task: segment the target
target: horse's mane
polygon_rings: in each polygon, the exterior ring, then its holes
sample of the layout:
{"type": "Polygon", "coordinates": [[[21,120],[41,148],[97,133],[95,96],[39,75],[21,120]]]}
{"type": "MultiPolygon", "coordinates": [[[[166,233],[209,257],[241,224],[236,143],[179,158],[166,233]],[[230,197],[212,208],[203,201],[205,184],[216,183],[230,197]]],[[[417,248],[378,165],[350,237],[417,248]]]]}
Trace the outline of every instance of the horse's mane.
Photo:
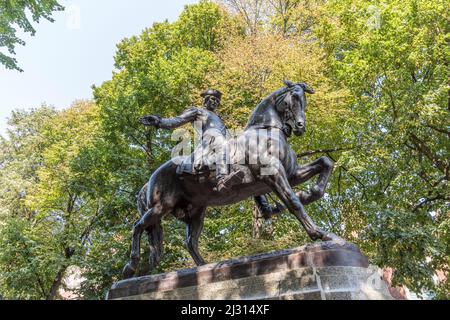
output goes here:
{"type": "Polygon", "coordinates": [[[282,88],[277,90],[266,97],[258,104],[256,108],[252,113],[247,124],[246,129],[252,126],[257,124],[258,118],[261,114],[262,114],[271,106],[276,107],[274,106],[278,105],[285,96],[290,90],[290,88],[284,87],[282,88]]]}

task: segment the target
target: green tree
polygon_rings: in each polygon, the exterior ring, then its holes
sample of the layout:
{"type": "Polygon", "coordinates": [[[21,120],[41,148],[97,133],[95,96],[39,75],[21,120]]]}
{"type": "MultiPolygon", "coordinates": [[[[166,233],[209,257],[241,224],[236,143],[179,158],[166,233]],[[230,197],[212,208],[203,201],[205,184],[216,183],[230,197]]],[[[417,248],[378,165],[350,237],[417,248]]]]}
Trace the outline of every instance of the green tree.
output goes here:
{"type": "Polygon", "coordinates": [[[14,69],[19,71],[23,70],[18,66],[17,61],[14,57],[16,45],[25,45],[24,41],[18,37],[16,27],[22,29],[24,33],[29,33],[34,36],[36,31],[32,24],[32,20],[37,23],[43,18],[52,22],[54,21],[51,16],[54,11],[60,11],[64,9],[56,0],[27,0],[9,1],[5,0],[5,1],[0,2],[0,48],[6,48],[9,54],[0,52],[0,63],[4,65],[7,69],[14,69]]]}
{"type": "MultiPolygon", "coordinates": [[[[402,61],[403,51],[396,52],[396,44],[401,40],[400,48],[408,49],[405,43],[423,43],[412,48],[419,59],[411,65],[428,64],[427,60],[443,62],[441,33],[435,31],[445,30],[441,5],[428,7],[427,19],[411,20],[399,39],[396,25],[398,16],[407,12],[394,3],[385,7],[385,13],[393,24],[388,29],[370,30],[377,21],[377,12],[368,2],[326,3],[313,4],[300,1],[293,3],[280,3],[280,10],[264,11],[264,20],[255,1],[253,10],[250,2],[228,2],[231,14],[238,13],[236,20],[241,22],[246,12],[239,12],[237,5],[258,15],[255,32],[247,25],[247,34],[227,32],[234,35],[212,50],[204,35],[194,40],[197,31],[185,38],[170,36],[183,28],[177,23],[156,25],[142,36],[122,43],[117,58],[123,59],[115,78],[96,90],[97,100],[106,116],[113,105],[116,113],[108,118],[107,124],[120,124],[119,115],[131,112],[134,117],[146,113],[174,115],[191,103],[201,87],[212,86],[224,91],[224,102],[220,111],[230,128],[239,128],[244,125],[250,112],[262,97],[278,87],[280,78],[308,81],[319,93],[309,98],[308,119],[309,132],[305,138],[291,141],[303,162],[325,154],[336,160],[336,168],[326,198],[308,207],[308,211],[323,228],[337,232],[359,245],[375,264],[396,268],[397,281],[417,291],[424,289],[439,290],[430,281],[435,270],[446,270],[447,245],[446,186],[446,106],[440,111],[434,107],[443,101],[445,70],[444,65],[436,67],[440,74],[432,72],[438,81],[410,85],[411,67],[401,68],[396,61],[402,61]],[[429,164],[438,184],[430,188],[418,182],[420,175],[412,167],[410,148],[401,144],[403,135],[398,135],[398,127],[405,129],[412,123],[399,121],[401,113],[397,113],[397,129],[384,114],[393,106],[389,92],[402,95],[405,119],[422,112],[420,106],[412,113],[410,98],[431,88],[428,97],[433,107],[427,115],[434,130],[445,136],[434,135],[434,149],[424,147],[417,141],[416,152],[426,153],[416,157],[421,161],[438,160],[429,164]],[[210,58],[196,78],[182,76],[176,63],[183,55],[179,52],[190,52],[192,46],[196,46],[199,54],[210,58]],[[427,32],[418,33],[421,40],[411,39],[413,25],[418,30],[432,28],[431,20],[441,25],[434,30],[434,38],[427,38],[427,32]],[[169,89],[178,79],[186,79],[186,87],[190,87],[189,93],[169,89]],[[413,219],[398,219],[410,211],[423,210],[425,206],[431,214],[415,214],[413,219]],[[409,246],[409,240],[420,234],[426,236],[419,246],[409,246]],[[428,45],[435,48],[435,58],[423,56],[428,45]],[[396,76],[389,81],[382,72],[387,70],[396,76]],[[151,69],[165,65],[171,65],[171,69],[151,69]],[[393,219],[396,223],[382,223],[383,219],[393,219]],[[392,87],[385,91],[387,83],[392,83],[392,87]],[[431,255],[433,263],[425,263],[431,255]],[[405,259],[403,252],[412,252],[405,259]],[[437,205],[434,212],[429,204],[437,205]],[[141,83],[152,84],[145,88],[141,83]],[[122,103],[130,100],[136,104],[122,103]],[[396,212],[395,217],[387,212],[396,212]],[[392,228],[401,224],[401,229],[392,228]]],[[[272,240],[253,243],[249,234],[251,204],[247,202],[240,205],[213,210],[206,226],[202,248],[213,259],[293,245],[306,241],[299,226],[287,215],[277,219],[272,240]],[[241,250],[251,247],[251,252],[241,250]]],[[[131,141],[127,136],[140,134],[142,150],[154,157],[153,168],[163,161],[172,145],[164,134],[148,139],[139,127],[132,128],[131,115],[128,124],[106,130],[131,141]]],[[[415,134],[421,141],[414,126],[403,132],[415,134]]],[[[202,17],[202,13],[181,15],[193,18],[202,17]]],[[[172,246],[180,239],[178,233],[168,245],[172,246]]],[[[193,12],[203,6],[210,7],[212,3],[202,2],[193,12]]],[[[173,259],[167,267],[182,266],[173,259]]],[[[189,67],[189,72],[201,70],[195,65],[189,67]]],[[[415,79],[423,72],[416,70],[415,79]]],[[[422,126],[423,118],[415,123],[422,126]]],[[[172,230],[179,230],[172,222],[172,230]]]]}
{"type": "Polygon", "coordinates": [[[29,111],[14,111],[8,122],[10,127],[7,131],[7,139],[1,137],[0,148],[0,186],[1,190],[0,203],[0,294],[3,298],[36,299],[45,297],[48,291],[46,287],[48,278],[47,260],[39,259],[49,252],[42,251],[44,239],[49,239],[44,229],[40,228],[34,232],[30,231],[30,226],[37,212],[27,206],[25,202],[27,195],[31,193],[39,179],[36,172],[37,168],[41,167],[44,160],[42,154],[45,147],[45,141],[40,134],[49,121],[56,116],[56,111],[52,108],[45,105],[29,111]]]}
{"type": "Polygon", "coordinates": [[[1,190],[0,201],[0,217],[5,217],[13,215],[31,216],[33,213],[24,206],[24,197],[31,192],[38,180],[36,170],[41,166],[43,161],[42,152],[46,145],[44,140],[40,133],[50,120],[56,116],[57,112],[51,107],[43,105],[39,108],[26,111],[19,110],[13,111],[8,123],[11,129],[7,129],[7,138],[0,137],[0,178],[2,182],[0,185],[1,190]]]}
{"type": "Polygon", "coordinates": [[[57,299],[68,267],[73,265],[80,266],[85,254],[92,229],[105,208],[101,194],[101,186],[92,181],[102,176],[101,167],[88,162],[88,158],[84,156],[84,150],[102,146],[97,139],[98,114],[94,104],[81,101],[75,103],[72,107],[56,114],[53,110],[45,107],[30,113],[15,113],[9,133],[10,140],[3,140],[5,148],[13,151],[12,155],[4,158],[1,172],[2,182],[12,174],[21,177],[19,186],[7,189],[4,200],[17,198],[18,206],[3,206],[5,217],[0,228],[1,245],[0,256],[0,274],[2,286],[2,295],[6,298],[41,299],[57,299]],[[21,166],[14,166],[17,161],[23,165],[31,165],[22,171],[21,166]]]}
{"type": "Polygon", "coordinates": [[[350,90],[355,101],[349,107],[357,117],[364,119],[355,134],[360,148],[344,153],[338,162],[360,181],[356,185],[341,181],[341,190],[345,192],[344,204],[353,208],[356,219],[364,221],[367,229],[353,230],[367,244],[366,251],[380,267],[391,266],[396,270],[394,279],[396,284],[404,284],[417,292],[424,290],[439,290],[431,279],[436,271],[449,272],[448,204],[450,199],[448,183],[449,179],[449,139],[448,123],[450,108],[448,83],[449,73],[448,64],[449,58],[448,1],[405,1],[330,1],[321,10],[321,21],[315,27],[315,31],[327,53],[329,70],[335,80],[350,90]]]}
{"type": "MultiPolygon", "coordinates": [[[[117,48],[113,78],[94,89],[95,102],[79,101],[66,110],[58,112],[46,106],[27,112],[13,112],[7,137],[0,140],[0,294],[3,298],[54,299],[62,289],[69,267],[76,266],[83,281],[77,293],[84,299],[102,299],[112,283],[121,278],[121,271],[129,256],[132,226],[137,218],[136,195],[153,171],[168,158],[175,143],[168,132],[146,129],[136,121],[144,114],[175,115],[191,105],[200,103],[199,92],[210,86],[224,92],[220,113],[230,129],[242,129],[255,106],[263,97],[281,86],[281,80],[306,81],[317,93],[308,97],[307,134],[289,141],[303,164],[325,154],[335,160],[335,170],[324,198],[306,208],[321,228],[335,232],[358,245],[374,264],[395,269],[394,284],[403,284],[417,293],[431,292],[435,298],[449,298],[449,280],[435,284],[432,277],[438,272],[449,275],[449,165],[448,12],[446,1],[397,0],[383,1],[256,1],[221,1],[223,7],[207,0],[186,7],[177,21],[157,23],[140,35],[121,41],[117,48]]],[[[238,256],[304,244],[309,240],[294,217],[287,213],[275,217],[268,228],[270,234],[258,239],[252,239],[252,201],[246,201],[232,206],[209,209],[200,245],[206,261],[218,261],[238,256]]],[[[165,234],[165,257],[155,273],[194,266],[187,252],[182,249],[185,224],[169,217],[163,223],[165,234]]],[[[147,249],[144,245],[140,274],[148,273],[147,249]]]]}

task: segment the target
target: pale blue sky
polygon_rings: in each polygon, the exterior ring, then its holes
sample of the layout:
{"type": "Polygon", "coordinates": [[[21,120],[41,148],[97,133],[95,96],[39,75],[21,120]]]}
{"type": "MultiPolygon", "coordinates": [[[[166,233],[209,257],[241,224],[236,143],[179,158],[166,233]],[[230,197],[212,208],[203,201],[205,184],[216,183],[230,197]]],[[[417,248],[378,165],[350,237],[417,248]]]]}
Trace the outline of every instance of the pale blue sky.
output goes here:
{"type": "Polygon", "coordinates": [[[56,22],[52,23],[43,20],[36,26],[37,34],[33,37],[25,34],[26,45],[17,47],[16,56],[23,73],[6,69],[0,64],[0,135],[5,133],[7,119],[14,108],[26,109],[39,106],[44,102],[60,109],[68,107],[75,99],[92,98],[91,84],[98,85],[111,78],[116,44],[123,38],[139,34],[143,29],[166,19],[173,22],[179,16],[185,5],[198,2],[197,0],[62,0],[59,2],[66,7],[66,11],[54,14],[56,22]]]}

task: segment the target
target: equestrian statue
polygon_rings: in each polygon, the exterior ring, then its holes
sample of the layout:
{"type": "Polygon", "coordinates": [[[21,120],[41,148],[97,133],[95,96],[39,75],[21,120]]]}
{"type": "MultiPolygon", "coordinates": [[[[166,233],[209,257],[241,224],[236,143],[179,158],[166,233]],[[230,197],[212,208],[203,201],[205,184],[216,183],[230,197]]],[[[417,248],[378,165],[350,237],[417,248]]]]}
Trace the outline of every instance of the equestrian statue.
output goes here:
{"type": "Polygon", "coordinates": [[[178,117],[167,119],[152,115],[141,118],[140,122],[145,125],[165,129],[173,129],[190,122],[201,135],[201,142],[191,155],[172,158],[157,169],[138,195],[138,210],[141,217],[134,225],[133,230],[131,258],[123,270],[123,278],[130,278],[135,275],[140,258],[141,235],[147,233],[150,246],[150,269],[156,267],[161,260],[163,251],[163,232],[160,220],[169,213],[187,224],[186,248],[197,265],[205,264],[198,248],[198,241],[203,228],[206,209],[212,206],[224,206],[240,202],[252,197],[265,217],[283,210],[280,205],[273,209],[269,204],[265,195],[273,191],[283,204],[300,222],[311,239],[325,241],[345,242],[342,238],[332,233],[320,229],[306,213],[304,206],[322,198],[333,169],[333,163],[328,157],[322,157],[307,165],[298,165],[296,155],[287,142],[292,135],[301,136],[306,132],[306,93],[313,94],[314,90],[303,82],[295,83],[284,80],[285,86],[263,99],[252,114],[243,133],[232,138],[215,110],[220,106],[221,94],[218,90],[208,90],[202,94],[204,98],[204,108],[190,108],[178,117]],[[295,192],[292,188],[307,181],[318,175],[316,183],[309,191],[295,192]]]}

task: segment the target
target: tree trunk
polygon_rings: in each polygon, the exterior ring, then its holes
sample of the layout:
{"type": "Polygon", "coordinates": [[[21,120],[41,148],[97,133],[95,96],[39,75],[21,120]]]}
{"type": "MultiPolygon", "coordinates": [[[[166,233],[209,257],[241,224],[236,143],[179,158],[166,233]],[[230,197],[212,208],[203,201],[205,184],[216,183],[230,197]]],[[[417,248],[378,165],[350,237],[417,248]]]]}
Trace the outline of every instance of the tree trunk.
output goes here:
{"type": "Polygon", "coordinates": [[[264,239],[269,240],[273,238],[273,231],[274,231],[273,227],[272,218],[265,220],[260,211],[255,204],[253,209],[252,220],[252,237],[255,239],[264,239]]]}
{"type": "Polygon", "coordinates": [[[67,267],[62,267],[58,272],[54,280],[51,288],[49,293],[47,297],[47,300],[56,300],[58,297],[58,291],[62,283],[63,277],[67,267]]]}
{"type": "Polygon", "coordinates": [[[252,222],[252,237],[255,239],[259,239],[261,238],[262,228],[262,217],[259,210],[256,205],[253,207],[252,222]]]}
{"type": "Polygon", "coordinates": [[[70,260],[73,255],[74,255],[75,251],[73,248],[68,247],[64,249],[66,262],[64,264],[59,270],[53,281],[49,294],[47,296],[47,300],[56,300],[59,296],[59,292],[58,292],[62,284],[63,278],[65,273],[67,269],[70,264],[70,260]]]}

